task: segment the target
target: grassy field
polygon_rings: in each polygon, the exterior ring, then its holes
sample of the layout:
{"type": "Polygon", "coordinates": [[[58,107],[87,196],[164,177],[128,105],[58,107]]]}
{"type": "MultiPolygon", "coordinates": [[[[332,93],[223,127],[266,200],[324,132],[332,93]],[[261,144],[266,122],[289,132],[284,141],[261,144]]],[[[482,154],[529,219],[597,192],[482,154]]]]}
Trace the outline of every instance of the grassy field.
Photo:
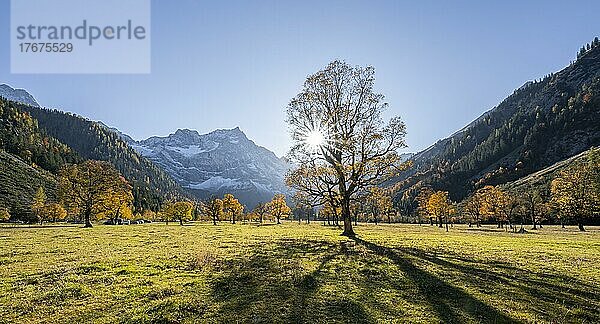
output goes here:
{"type": "Polygon", "coordinates": [[[353,240],[339,236],[340,230],[318,224],[302,225],[288,223],[281,225],[264,225],[196,224],[188,226],[153,224],[122,226],[96,226],[90,230],[77,227],[0,227],[0,322],[16,323],[43,322],[155,323],[200,322],[220,323],[235,322],[311,322],[320,323],[343,322],[362,323],[379,322],[600,322],[600,229],[592,228],[586,233],[547,227],[534,233],[514,234],[499,232],[492,226],[477,230],[456,226],[448,233],[434,227],[413,225],[359,225],[356,229],[359,238],[353,240]]]}

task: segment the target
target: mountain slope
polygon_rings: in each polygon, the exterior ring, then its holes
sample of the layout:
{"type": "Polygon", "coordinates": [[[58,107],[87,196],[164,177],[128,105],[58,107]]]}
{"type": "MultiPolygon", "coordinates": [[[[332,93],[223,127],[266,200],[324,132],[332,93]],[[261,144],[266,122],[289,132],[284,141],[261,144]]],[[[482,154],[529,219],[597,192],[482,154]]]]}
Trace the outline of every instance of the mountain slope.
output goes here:
{"type": "Polygon", "coordinates": [[[37,168],[27,163],[16,156],[0,150],[0,208],[6,208],[13,217],[23,220],[30,219],[31,215],[31,204],[38,188],[43,187],[49,201],[56,199],[57,177],[49,172],[40,168],[37,168]]]}
{"type": "Polygon", "coordinates": [[[503,187],[509,190],[517,192],[522,191],[527,188],[542,188],[549,189],[551,181],[554,179],[559,172],[572,165],[584,161],[588,158],[588,154],[591,150],[587,150],[578,154],[561,161],[555,163],[543,169],[513,181],[503,184],[503,187]]]}
{"type": "Polygon", "coordinates": [[[30,205],[37,188],[43,187],[49,199],[53,199],[56,195],[55,191],[57,182],[55,174],[64,163],[76,163],[82,160],[78,154],[62,143],[46,134],[38,126],[38,122],[27,113],[20,110],[22,104],[0,98],[0,208],[7,208],[12,215],[20,219],[27,219],[31,217],[30,205]]]}
{"type": "Polygon", "coordinates": [[[179,185],[167,174],[152,162],[139,154],[133,149],[115,133],[106,129],[103,125],[76,115],[56,110],[26,106],[20,107],[38,121],[40,127],[51,136],[59,140],[70,147],[85,159],[109,161],[118,169],[121,174],[133,184],[134,206],[137,210],[149,208],[154,210],[158,209],[162,201],[170,197],[180,195],[184,192],[179,185]]]}
{"type": "Polygon", "coordinates": [[[23,103],[29,105],[36,107],[40,106],[33,96],[24,89],[16,89],[6,84],[0,84],[0,96],[11,101],[23,103]]]}
{"type": "Polygon", "coordinates": [[[429,186],[437,190],[448,190],[453,199],[459,200],[475,188],[488,184],[494,185],[512,181],[584,151],[600,143],[600,44],[595,42],[591,49],[581,54],[575,62],[558,73],[552,74],[539,81],[526,83],[494,108],[448,138],[439,141],[427,149],[413,156],[414,167],[400,179],[403,191],[415,192],[418,187],[429,186]]]}
{"type": "Polygon", "coordinates": [[[226,193],[231,193],[237,196],[241,202],[251,208],[258,203],[270,200],[275,193],[288,192],[284,182],[284,176],[288,166],[282,159],[277,158],[273,152],[257,145],[247,137],[239,128],[227,130],[218,130],[202,135],[192,130],[178,130],[173,134],[166,137],[154,137],[131,144],[139,153],[147,157],[159,165],[185,188],[191,191],[200,198],[206,198],[212,195],[222,195],[226,193]]]}

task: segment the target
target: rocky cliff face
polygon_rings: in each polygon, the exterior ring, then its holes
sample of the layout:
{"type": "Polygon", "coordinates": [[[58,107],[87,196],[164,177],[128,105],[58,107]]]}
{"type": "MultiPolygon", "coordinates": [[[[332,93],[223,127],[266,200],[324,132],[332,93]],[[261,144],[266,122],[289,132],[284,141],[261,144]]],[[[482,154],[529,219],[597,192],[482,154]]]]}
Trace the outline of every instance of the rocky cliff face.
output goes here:
{"type": "Polygon", "coordinates": [[[215,195],[221,196],[226,193],[231,193],[237,196],[248,208],[252,208],[259,202],[269,201],[275,193],[286,193],[287,189],[284,183],[284,177],[288,167],[287,163],[265,148],[259,146],[247,138],[245,134],[238,128],[218,130],[202,135],[193,130],[181,129],[165,137],[153,137],[140,141],[134,141],[129,143],[134,149],[160,166],[185,188],[191,191],[200,198],[206,198],[215,195]]]}
{"type": "Polygon", "coordinates": [[[25,104],[36,107],[40,107],[40,106],[33,96],[23,89],[16,89],[6,84],[0,84],[0,97],[3,97],[9,100],[25,104]]]}

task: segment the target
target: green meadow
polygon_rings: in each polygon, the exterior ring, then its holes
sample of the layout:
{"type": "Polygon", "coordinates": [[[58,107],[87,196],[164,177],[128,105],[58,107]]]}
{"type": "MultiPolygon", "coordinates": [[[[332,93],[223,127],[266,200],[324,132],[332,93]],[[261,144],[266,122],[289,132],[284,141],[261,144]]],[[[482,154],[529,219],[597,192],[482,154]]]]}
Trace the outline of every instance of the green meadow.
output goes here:
{"type": "Polygon", "coordinates": [[[98,323],[257,323],[306,322],[325,323],[343,322],[360,323],[416,322],[494,323],[515,322],[542,323],[600,323],[600,228],[591,227],[583,234],[573,228],[548,227],[525,234],[507,233],[492,226],[475,229],[462,225],[451,228],[449,232],[427,225],[358,225],[355,240],[340,236],[341,229],[316,223],[308,225],[286,222],[280,225],[190,223],[186,226],[158,224],[119,226],[97,225],[89,229],[73,226],[5,226],[0,228],[0,322],[13,323],[91,322],[98,323]]]}

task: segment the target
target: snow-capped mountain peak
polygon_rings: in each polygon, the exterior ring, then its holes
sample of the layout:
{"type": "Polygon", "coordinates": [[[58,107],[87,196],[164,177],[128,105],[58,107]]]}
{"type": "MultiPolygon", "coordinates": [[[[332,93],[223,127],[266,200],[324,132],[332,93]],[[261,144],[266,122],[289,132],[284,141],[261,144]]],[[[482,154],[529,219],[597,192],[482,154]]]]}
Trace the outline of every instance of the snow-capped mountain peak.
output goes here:
{"type": "Polygon", "coordinates": [[[232,129],[219,129],[206,134],[199,134],[196,130],[180,129],[165,137],[154,136],[145,140],[131,142],[130,145],[141,154],[149,158],[160,166],[184,187],[192,191],[201,198],[228,193],[235,194],[247,207],[252,207],[259,202],[270,200],[275,193],[286,193],[287,189],[284,183],[284,175],[288,168],[288,164],[270,151],[249,140],[241,128],[237,127],[232,129]]]}

